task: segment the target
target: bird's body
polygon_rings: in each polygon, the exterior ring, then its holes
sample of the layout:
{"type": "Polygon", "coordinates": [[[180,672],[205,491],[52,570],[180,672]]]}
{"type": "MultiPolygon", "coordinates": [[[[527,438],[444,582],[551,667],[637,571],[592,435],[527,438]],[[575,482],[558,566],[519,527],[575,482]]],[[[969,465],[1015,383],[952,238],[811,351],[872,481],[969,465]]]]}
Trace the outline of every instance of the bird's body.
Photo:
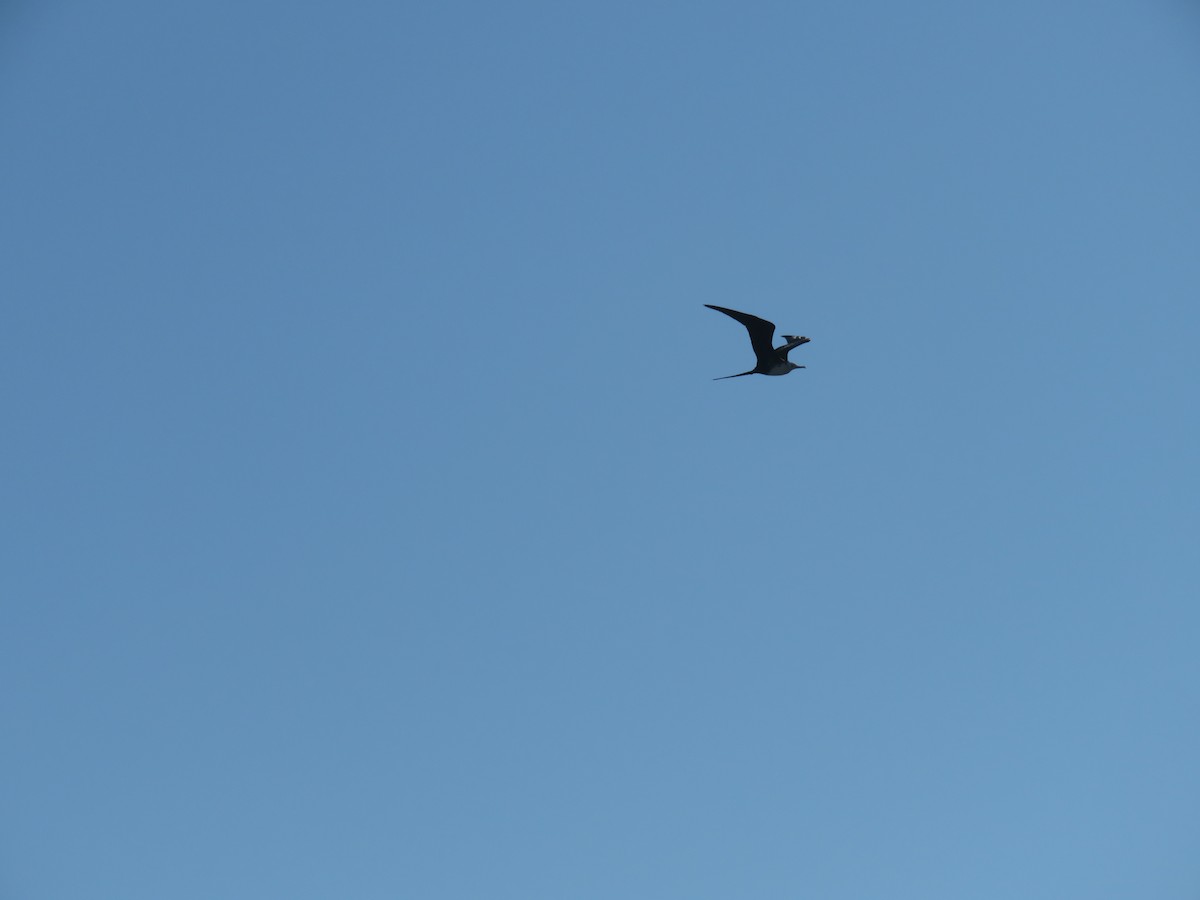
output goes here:
{"type": "Polygon", "coordinates": [[[788,361],[788,352],[811,340],[807,337],[790,335],[782,335],[786,343],[778,347],[772,347],[775,328],[773,323],[749,314],[709,304],[704,304],[709,308],[723,313],[738,321],[746,327],[758,362],[754,369],[736,375],[726,376],[713,380],[719,380],[753,374],[760,374],[774,376],[785,375],[795,369],[805,367],[788,361]]]}

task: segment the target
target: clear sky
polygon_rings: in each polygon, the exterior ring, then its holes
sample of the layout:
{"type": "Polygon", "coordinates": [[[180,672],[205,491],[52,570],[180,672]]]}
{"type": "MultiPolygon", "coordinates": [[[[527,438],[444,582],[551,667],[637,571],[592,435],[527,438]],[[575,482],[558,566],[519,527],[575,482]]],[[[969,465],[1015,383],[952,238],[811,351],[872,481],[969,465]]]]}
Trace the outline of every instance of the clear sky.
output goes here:
{"type": "Polygon", "coordinates": [[[1084,900],[1200,897],[1200,303],[1200,7],[1172,0],[695,2],[61,2],[0,5],[0,505],[0,896],[17,900],[327,900],[675,900],[809,898],[816,900],[1084,900]],[[812,338],[789,377],[711,381],[753,364],[744,328],[702,304],[744,309],[812,338]]]}

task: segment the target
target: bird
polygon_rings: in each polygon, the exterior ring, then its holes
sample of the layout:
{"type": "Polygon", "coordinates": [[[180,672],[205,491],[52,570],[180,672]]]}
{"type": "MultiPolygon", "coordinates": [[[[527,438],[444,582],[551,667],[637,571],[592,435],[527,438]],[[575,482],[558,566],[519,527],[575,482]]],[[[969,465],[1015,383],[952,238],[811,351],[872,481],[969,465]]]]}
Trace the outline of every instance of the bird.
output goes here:
{"type": "Polygon", "coordinates": [[[772,346],[775,327],[773,323],[746,313],[705,303],[706,307],[725,314],[738,321],[746,327],[757,361],[756,367],[746,372],[714,379],[721,380],[753,374],[777,376],[785,375],[795,369],[806,367],[788,361],[788,352],[812,339],[802,336],[786,335],[782,336],[786,343],[778,347],[772,346]]]}

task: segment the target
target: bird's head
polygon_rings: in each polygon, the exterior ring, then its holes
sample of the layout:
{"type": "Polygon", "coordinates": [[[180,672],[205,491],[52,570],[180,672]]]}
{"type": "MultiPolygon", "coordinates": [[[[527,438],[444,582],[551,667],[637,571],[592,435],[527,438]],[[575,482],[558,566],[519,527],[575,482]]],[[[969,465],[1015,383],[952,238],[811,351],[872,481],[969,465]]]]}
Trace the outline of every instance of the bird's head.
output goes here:
{"type": "Polygon", "coordinates": [[[789,372],[790,370],[806,368],[806,366],[788,362],[790,366],[789,372]]]}

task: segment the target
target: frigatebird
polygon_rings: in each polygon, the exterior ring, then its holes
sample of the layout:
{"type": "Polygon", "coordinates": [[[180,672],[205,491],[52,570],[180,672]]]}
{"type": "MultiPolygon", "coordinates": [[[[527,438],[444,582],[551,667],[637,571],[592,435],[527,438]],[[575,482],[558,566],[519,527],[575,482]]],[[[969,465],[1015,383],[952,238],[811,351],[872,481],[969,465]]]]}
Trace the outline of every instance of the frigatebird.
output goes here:
{"type": "Polygon", "coordinates": [[[755,368],[746,372],[714,379],[719,380],[753,374],[761,374],[775,376],[785,375],[794,369],[806,367],[788,361],[788,351],[812,340],[808,337],[787,335],[782,336],[786,343],[778,347],[772,346],[775,327],[773,323],[749,314],[705,303],[708,308],[724,313],[746,326],[757,361],[755,368]]]}

